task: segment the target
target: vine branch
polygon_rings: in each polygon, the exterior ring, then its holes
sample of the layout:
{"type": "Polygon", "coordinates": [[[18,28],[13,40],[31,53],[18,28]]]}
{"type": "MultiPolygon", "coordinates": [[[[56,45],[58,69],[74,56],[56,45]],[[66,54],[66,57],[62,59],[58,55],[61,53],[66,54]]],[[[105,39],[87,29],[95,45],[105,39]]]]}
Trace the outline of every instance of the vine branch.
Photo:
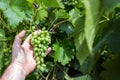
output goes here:
{"type": "Polygon", "coordinates": [[[53,28],[56,28],[57,26],[63,23],[68,22],[68,20],[65,20],[61,21],[56,24],[53,26],[54,25],[52,24],[53,27],[52,27],[48,30],[51,32],[53,28]]]}

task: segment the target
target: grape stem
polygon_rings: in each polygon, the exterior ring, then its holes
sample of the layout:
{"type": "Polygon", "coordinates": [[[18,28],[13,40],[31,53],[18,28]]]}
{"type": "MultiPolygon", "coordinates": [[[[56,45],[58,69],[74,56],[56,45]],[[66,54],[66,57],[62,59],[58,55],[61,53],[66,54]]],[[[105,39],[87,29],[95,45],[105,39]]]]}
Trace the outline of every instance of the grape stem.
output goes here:
{"type": "Polygon", "coordinates": [[[59,25],[63,23],[70,21],[68,20],[64,20],[57,23],[58,24],[52,25],[54,26],[50,28],[49,31],[50,32],[54,29],[59,25]]]}
{"type": "Polygon", "coordinates": [[[8,32],[13,32],[13,31],[9,29],[9,27],[5,22],[1,16],[0,15],[0,19],[4,27],[8,29],[10,31],[8,32]]]}
{"type": "Polygon", "coordinates": [[[51,69],[46,77],[46,80],[48,80],[49,77],[51,73],[54,68],[53,66],[52,69],[51,69]]]}
{"type": "Polygon", "coordinates": [[[50,25],[49,29],[47,30],[50,30],[57,19],[58,18],[55,18],[50,25]]]}
{"type": "Polygon", "coordinates": [[[40,76],[41,75],[44,80],[46,79],[44,75],[43,75],[41,71],[39,71],[40,76]]]}
{"type": "Polygon", "coordinates": [[[0,42],[4,42],[9,41],[14,39],[12,37],[8,37],[10,38],[0,39],[0,42]]]}
{"type": "Polygon", "coordinates": [[[62,72],[63,70],[63,72],[66,76],[67,79],[71,79],[67,73],[62,69],[60,65],[56,63],[56,65],[62,72]]]}

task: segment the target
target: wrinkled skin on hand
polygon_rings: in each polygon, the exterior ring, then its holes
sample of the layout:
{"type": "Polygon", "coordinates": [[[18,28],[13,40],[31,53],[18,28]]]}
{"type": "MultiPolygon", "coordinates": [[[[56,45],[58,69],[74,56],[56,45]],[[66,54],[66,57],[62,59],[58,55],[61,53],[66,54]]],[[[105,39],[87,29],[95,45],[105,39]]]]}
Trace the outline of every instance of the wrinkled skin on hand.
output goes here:
{"type": "Polygon", "coordinates": [[[30,37],[29,35],[23,43],[22,42],[22,38],[23,38],[25,34],[25,30],[24,30],[17,35],[16,36],[13,44],[12,51],[12,63],[18,64],[19,66],[23,67],[23,69],[26,75],[27,75],[35,69],[36,63],[33,56],[33,50],[31,45],[30,44],[30,37]]]}

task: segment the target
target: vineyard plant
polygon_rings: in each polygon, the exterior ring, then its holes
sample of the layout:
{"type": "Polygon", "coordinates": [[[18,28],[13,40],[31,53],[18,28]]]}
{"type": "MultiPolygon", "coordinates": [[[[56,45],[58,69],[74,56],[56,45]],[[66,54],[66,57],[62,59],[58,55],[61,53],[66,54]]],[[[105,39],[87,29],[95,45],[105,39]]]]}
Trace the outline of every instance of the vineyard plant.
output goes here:
{"type": "Polygon", "coordinates": [[[32,34],[31,41],[31,45],[33,46],[35,59],[36,59],[37,65],[35,70],[27,76],[25,80],[120,80],[120,0],[0,0],[0,76],[1,76],[10,63],[12,56],[12,45],[16,34],[23,30],[27,32],[23,40],[24,41],[26,37],[30,34],[32,34]],[[51,52],[47,55],[45,55],[45,51],[48,47],[52,48],[51,52]],[[34,35],[33,32],[37,30],[42,30],[38,35],[34,35]]]}

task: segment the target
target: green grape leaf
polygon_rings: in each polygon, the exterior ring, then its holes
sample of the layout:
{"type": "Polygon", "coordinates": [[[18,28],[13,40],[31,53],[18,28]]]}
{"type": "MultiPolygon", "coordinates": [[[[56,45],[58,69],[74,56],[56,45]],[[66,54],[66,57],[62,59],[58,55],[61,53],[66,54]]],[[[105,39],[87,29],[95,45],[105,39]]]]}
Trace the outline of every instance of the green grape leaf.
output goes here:
{"type": "Polygon", "coordinates": [[[56,16],[56,18],[66,18],[64,19],[69,18],[69,15],[65,10],[61,9],[59,10],[54,10],[54,12],[56,16]]]}
{"type": "Polygon", "coordinates": [[[61,0],[49,0],[51,1],[47,0],[41,0],[41,2],[42,2],[48,7],[53,7],[64,8],[63,3],[62,5],[61,0]]]}
{"type": "Polygon", "coordinates": [[[0,9],[4,11],[5,10],[9,7],[7,3],[4,2],[0,2],[0,9]]]}
{"type": "Polygon", "coordinates": [[[48,17],[48,11],[47,13],[46,9],[41,9],[40,7],[37,11],[35,18],[35,23],[37,23],[38,24],[40,20],[45,20],[46,17],[48,17]]]}
{"type": "Polygon", "coordinates": [[[31,20],[33,13],[33,6],[29,4],[28,3],[27,1],[23,0],[17,1],[19,0],[15,0],[13,1],[11,7],[8,3],[8,1],[4,2],[6,1],[1,1],[0,4],[0,8],[3,12],[5,17],[7,18],[7,22],[9,22],[6,24],[9,24],[11,28],[14,28],[12,29],[16,28],[16,27],[19,23],[23,21],[23,19],[27,20],[31,20]]]}
{"type": "MultiPolygon", "coordinates": [[[[83,16],[77,8],[75,8],[73,9],[70,11],[69,10],[69,15],[70,15],[69,19],[72,23],[75,27],[77,25],[75,25],[77,21],[80,21],[78,19],[83,16]]],[[[83,18],[82,20],[84,20],[83,18]]],[[[78,23],[79,25],[79,22],[78,23]]]]}
{"type": "MultiPolygon", "coordinates": [[[[32,21],[32,18],[34,14],[35,16],[34,8],[33,4],[31,4],[26,0],[14,0],[12,3],[13,5],[18,7],[20,11],[23,11],[26,15],[25,21],[26,20],[32,21]]],[[[30,0],[33,1],[35,0],[30,0]]]]}
{"type": "Polygon", "coordinates": [[[73,25],[74,25],[74,32],[73,33],[74,41],[76,48],[76,57],[78,60],[81,66],[83,64],[86,59],[90,54],[87,44],[86,40],[85,40],[84,25],[85,20],[84,16],[80,15],[80,14],[79,10],[75,9],[74,9],[69,12],[71,16],[70,19],[71,20],[73,25]]]}
{"type": "MultiPolygon", "coordinates": [[[[5,42],[0,42],[0,74],[1,76],[3,65],[3,49],[5,48],[6,44],[5,42]]],[[[0,40],[5,38],[5,33],[3,29],[0,29],[0,40]]]]}
{"type": "Polygon", "coordinates": [[[61,30],[67,33],[67,35],[71,35],[74,31],[73,27],[71,23],[66,22],[66,23],[61,24],[60,27],[61,30]]]}
{"type": "Polygon", "coordinates": [[[80,65],[84,65],[83,64],[89,55],[90,54],[86,41],[83,41],[83,42],[79,47],[76,52],[76,56],[80,63],[80,65]]]}
{"type": "Polygon", "coordinates": [[[100,7],[100,1],[98,0],[99,1],[95,0],[88,0],[90,1],[86,0],[84,2],[86,10],[86,15],[85,28],[85,34],[88,46],[89,49],[92,55],[93,47],[93,45],[96,32],[96,28],[98,27],[96,27],[98,24],[98,20],[99,22],[100,15],[98,15],[100,11],[99,9],[100,7]],[[95,5],[92,4],[95,3],[95,5]]]}
{"type": "Polygon", "coordinates": [[[12,6],[8,8],[4,11],[4,16],[7,18],[10,25],[10,27],[11,25],[13,29],[16,28],[17,25],[21,22],[22,22],[22,21],[25,17],[25,16],[24,12],[20,11],[19,8],[16,7],[16,6],[12,6]]]}
{"type": "Polygon", "coordinates": [[[101,65],[107,70],[104,70],[101,74],[101,75],[104,79],[105,80],[119,80],[120,78],[119,74],[120,76],[120,68],[119,70],[120,66],[120,55],[119,54],[117,55],[110,55],[110,57],[101,65]]]}
{"type": "Polygon", "coordinates": [[[53,46],[53,50],[55,51],[54,55],[54,59],[55,63],[57,60],[59,62],[63,65],[65,65],[69,63],[70,60],[71,62],[71,60],[74,56],[74,54],[73,49],[70,48],[70,44],[68,40],[68,42],[64,41],[63,42],[63,43],[56,42],[53,46]],[[66,44],[67,42],[67,46],[66,44]]]}

